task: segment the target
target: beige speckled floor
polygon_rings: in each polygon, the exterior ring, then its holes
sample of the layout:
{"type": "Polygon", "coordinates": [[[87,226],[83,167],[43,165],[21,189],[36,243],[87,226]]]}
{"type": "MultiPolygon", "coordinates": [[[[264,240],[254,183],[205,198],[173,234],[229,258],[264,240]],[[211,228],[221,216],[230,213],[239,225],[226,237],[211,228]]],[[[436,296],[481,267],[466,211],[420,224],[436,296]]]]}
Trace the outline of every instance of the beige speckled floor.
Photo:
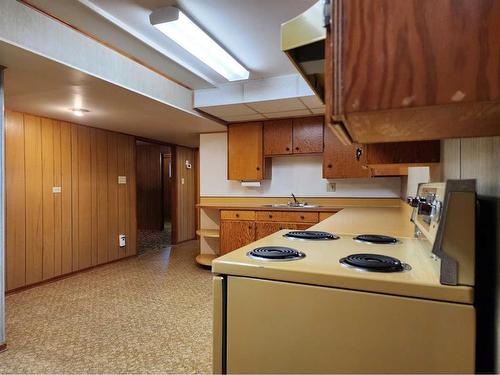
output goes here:
{"type": "Polygon", "coordinates": [[[194,258],[197,253],[197,242],[190,242],[176,247],[151,250],[138,257],[108,265],[53,283],[8,296],[6,300],[8,350],[0,355],[0,373],[206,373],[211,371],[211,276],[209,271],[201,269],[195,265],[194,258]]]}

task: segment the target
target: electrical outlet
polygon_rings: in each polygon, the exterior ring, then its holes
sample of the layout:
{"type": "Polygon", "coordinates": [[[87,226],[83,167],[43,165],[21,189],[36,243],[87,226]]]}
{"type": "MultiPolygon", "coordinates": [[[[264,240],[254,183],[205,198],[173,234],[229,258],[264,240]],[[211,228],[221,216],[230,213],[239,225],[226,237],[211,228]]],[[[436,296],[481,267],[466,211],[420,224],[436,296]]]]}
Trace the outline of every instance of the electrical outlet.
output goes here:
{"type": "Polygon", "coordinates": [[[120,234],[119,237],[119,246],[121,247],[125,247],[126,245],[126,238],[125,234],[120,234]]]}
{"type": "Polygon", "coordinates": [[[335,192],[336,190],[336,183],[332,182],[328,182],[330,183],[327,183],[327,192],[335,192]]]}
{"type": "Polygon", "coordinates": [[[127,183],[126,178],[126,176],[118,176],[118,184],[125,184],[127,183]]]}

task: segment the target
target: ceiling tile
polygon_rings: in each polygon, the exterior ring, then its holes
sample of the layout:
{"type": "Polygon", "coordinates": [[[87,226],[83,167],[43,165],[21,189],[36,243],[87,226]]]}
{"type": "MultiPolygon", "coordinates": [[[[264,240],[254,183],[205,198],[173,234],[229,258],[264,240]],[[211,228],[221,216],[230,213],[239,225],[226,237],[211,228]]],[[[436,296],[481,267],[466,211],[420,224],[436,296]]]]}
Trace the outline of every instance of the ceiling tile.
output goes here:
{"type": "Polygon", "coordinates": [[[286,111],[269,113],[265,113],[264,116],[267,118],[279,118],[294,117],[311,115],[311,112],[306,109],[304,110],[286,111]]]}
{"type": "Polygon", "coordinates": [[[301,110],[306,109],[305,105],[300,102],[297,98],[290,98],[288,99],[284,99],[265,101],[258,102],[246,103],[249,107],[253,108],[256,111],[262,113],[269,113],[283,111],[288,111],[301,110]]]}
{"type": "Polygon", "coordinates": [[[324,105],[318,97],[314,95],[310,96],[306,96],[300,97],[300,100],[309,108],[313,109],[320,108],[324,108],[324,105]]]}
{"type": "Polygon", "coordinates": [[[256,114],[256,111],[255,111],[244,104],[232,104],[230,105],[200,107],[199,109],[214,116],[223,118],[227,116],[248,115],[256,114]]]}

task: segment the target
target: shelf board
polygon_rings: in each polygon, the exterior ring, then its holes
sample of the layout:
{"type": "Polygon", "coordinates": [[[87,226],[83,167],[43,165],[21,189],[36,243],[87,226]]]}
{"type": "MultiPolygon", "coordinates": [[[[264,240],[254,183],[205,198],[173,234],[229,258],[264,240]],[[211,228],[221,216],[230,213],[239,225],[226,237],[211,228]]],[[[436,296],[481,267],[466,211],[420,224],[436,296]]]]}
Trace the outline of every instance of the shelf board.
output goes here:
{"type": "Polygon", "coordinates": [[[197,235],[204,237],[219,238],[220,234],[218,229],[198,229],[196,232],[197,235]]]}
{"type": "Polygon", "coordinates": [[[217,255],[213,254],[198,254],[195,259],[198,264],[208,267],[211,266],[212,262],[216,257],[217,259],[217,255]]]}

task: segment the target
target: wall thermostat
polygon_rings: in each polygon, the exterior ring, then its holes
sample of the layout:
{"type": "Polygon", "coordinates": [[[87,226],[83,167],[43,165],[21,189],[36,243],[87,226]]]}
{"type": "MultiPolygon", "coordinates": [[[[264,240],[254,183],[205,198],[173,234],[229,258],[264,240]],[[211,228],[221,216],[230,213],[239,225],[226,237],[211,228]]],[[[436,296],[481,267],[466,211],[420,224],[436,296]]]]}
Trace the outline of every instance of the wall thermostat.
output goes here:
{"type": "Polygon", "coordinates": [[[191,169],[192,167],[192,165],[190,161],[188,160],[186,160],[185,163],[185,165],[187,169],[191,169]]]}

